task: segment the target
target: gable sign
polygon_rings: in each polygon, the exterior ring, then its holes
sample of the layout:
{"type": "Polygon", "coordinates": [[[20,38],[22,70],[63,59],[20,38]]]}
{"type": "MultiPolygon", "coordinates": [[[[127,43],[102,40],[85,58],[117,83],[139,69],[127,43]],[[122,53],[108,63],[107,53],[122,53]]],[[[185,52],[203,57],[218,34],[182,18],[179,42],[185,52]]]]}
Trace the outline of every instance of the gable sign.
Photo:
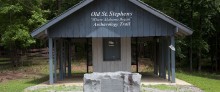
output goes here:
{"type": "Polygon", "coordinates": [[[124,11],[119,12],[109,11],[110,12],[104,11],[100,12],[94,11],[95,12],[91,12],[91,16],[92,26],[95,27],[120,27],[118,26],[123,27],[121,26],[126,27],[127,27],[131,26],[131,22],[133,13],[131,12],[122,12],[124,11]]]}

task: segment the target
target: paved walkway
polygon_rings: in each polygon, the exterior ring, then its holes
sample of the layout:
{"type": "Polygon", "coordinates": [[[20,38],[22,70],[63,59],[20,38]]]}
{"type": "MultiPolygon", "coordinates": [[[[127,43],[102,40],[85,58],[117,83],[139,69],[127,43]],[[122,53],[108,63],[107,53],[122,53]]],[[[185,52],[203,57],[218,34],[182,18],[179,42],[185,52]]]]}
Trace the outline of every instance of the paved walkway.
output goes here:
{"type": "MultiPolygon", "coordinates": [[[[159,78],[159,77],[152,74],[146,73],[147,74],[142,74],[142,84],[147,85],[156,85],[160,84],[171,85],[191,85],[191,84],[177,78],[176,79],[176,83],[172,83],[167,80],[168,79],[159,78]]],[[[68,78],[62,81],[58,81],[54,84],[52,85],[71,85],[82,86],[83,84],[83,74],[78,74],[74,75],[72,78],[68,78]]],[[[40,84],[38,85],[48,85],[48,81],[40,84]]]]}
{"type": "Polygon", "coordinates": [[[160,84],[171,85],[191,85],[191,84],[177,78],[176,79],[176,83],[170,83],[172,82],[168,81],[168,77],[167,75],[167,79],[164,79],[152,74],[146,73],[147,74],[142,74],[142,84],[147,85],[156,85],[160,84]]]}
{"type": "MultiPolygon", "coordinates": [[[[160,84],[169,85],[175,85],[188,86],[192,86],[191,84],[184,81],[176,78],[176,83],[172,83],[167,80],[168,79],[159,78],[159,77],[152,74],[146,73],[147,74],[142,74],[142,80],[141,84],[146,85],[156,85],[160,84]]],[[[48,81],[37,85],[35,86],[30,87],[25,90],[33,89],[31,90],[35,89],[42,88],[50,86],[83,86],[83,74],[75,74],[72,78],[68,78],[62,81],[58,81],[52,85],[50,85],[49,86],[48,81]]]]}

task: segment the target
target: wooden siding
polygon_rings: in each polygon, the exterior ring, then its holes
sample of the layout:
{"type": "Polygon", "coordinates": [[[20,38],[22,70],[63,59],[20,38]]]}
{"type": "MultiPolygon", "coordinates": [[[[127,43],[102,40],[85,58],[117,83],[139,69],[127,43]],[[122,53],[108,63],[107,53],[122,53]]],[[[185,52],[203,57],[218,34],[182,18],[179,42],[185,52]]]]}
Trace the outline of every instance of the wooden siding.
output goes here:
{"type": "Polygon", "coordinates": [[[122,71],[126,71],[130,72],[131,64],[131,39],[129,38],[121,38],[121,61],[104,61],[103,63],[103,49],[102,38],[92,38],[92,46],[93,50],[92,48],[93,56],[93,64],[94,72],[109,72],[122,71]]]}
{"type": "MultiPolygon", "coordinates": [[[[169,23],[159,18],[143,9],[136,5],[126,0],[97,0],[80,9],[76,12],[65,18],[54,25],[48,29],[48,33],[49,37],[135,37],[154,36],[162,36],[173,35],[174,31],[175,31],[175,27],[169,23]],[[109,11],[119,12],[123,11],[124,12],[129,12],[133,13],[131,20],[131,26],[127,26],[127,27],[123,26],[115,27],[98,27],[93,26],[94,21],[91,21],[91,12],[103,12],[101,11],[111,12],[109,11]]],[[[106,18],[115,18],[111,16],[109,16],[106,18]]],[[[124,17],[122,18],[126,18],[128,17],[124,17]]]]}

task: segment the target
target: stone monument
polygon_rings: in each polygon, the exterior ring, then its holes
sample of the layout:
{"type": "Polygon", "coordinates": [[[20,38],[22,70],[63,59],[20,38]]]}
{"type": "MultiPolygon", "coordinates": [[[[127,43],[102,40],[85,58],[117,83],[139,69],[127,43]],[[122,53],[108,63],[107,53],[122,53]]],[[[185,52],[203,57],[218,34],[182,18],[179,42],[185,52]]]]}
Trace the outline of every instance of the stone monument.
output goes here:
{"type": "Polygon", "coordinates": [[[140,92],[141,75],[139,73],[121,72],[113,72],[99,73],[93,72],[95,73],[88,74],[84,74],[84,82],[83,91],[86,92],[140,92]]]}

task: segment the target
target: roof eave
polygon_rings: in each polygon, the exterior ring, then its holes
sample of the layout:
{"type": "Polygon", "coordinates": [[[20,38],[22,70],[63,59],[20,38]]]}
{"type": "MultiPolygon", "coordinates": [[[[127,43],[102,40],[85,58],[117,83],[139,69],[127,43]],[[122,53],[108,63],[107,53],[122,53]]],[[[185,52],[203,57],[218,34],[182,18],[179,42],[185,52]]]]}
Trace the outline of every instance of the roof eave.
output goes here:
{"type": "Polygon", "coordinates": [[[184,29],[178,28],[178,31],[174,33],[177,35],[182,36],[188,36],[193,34],[193,32],[187,32],[182,30],[184,29]]]}

